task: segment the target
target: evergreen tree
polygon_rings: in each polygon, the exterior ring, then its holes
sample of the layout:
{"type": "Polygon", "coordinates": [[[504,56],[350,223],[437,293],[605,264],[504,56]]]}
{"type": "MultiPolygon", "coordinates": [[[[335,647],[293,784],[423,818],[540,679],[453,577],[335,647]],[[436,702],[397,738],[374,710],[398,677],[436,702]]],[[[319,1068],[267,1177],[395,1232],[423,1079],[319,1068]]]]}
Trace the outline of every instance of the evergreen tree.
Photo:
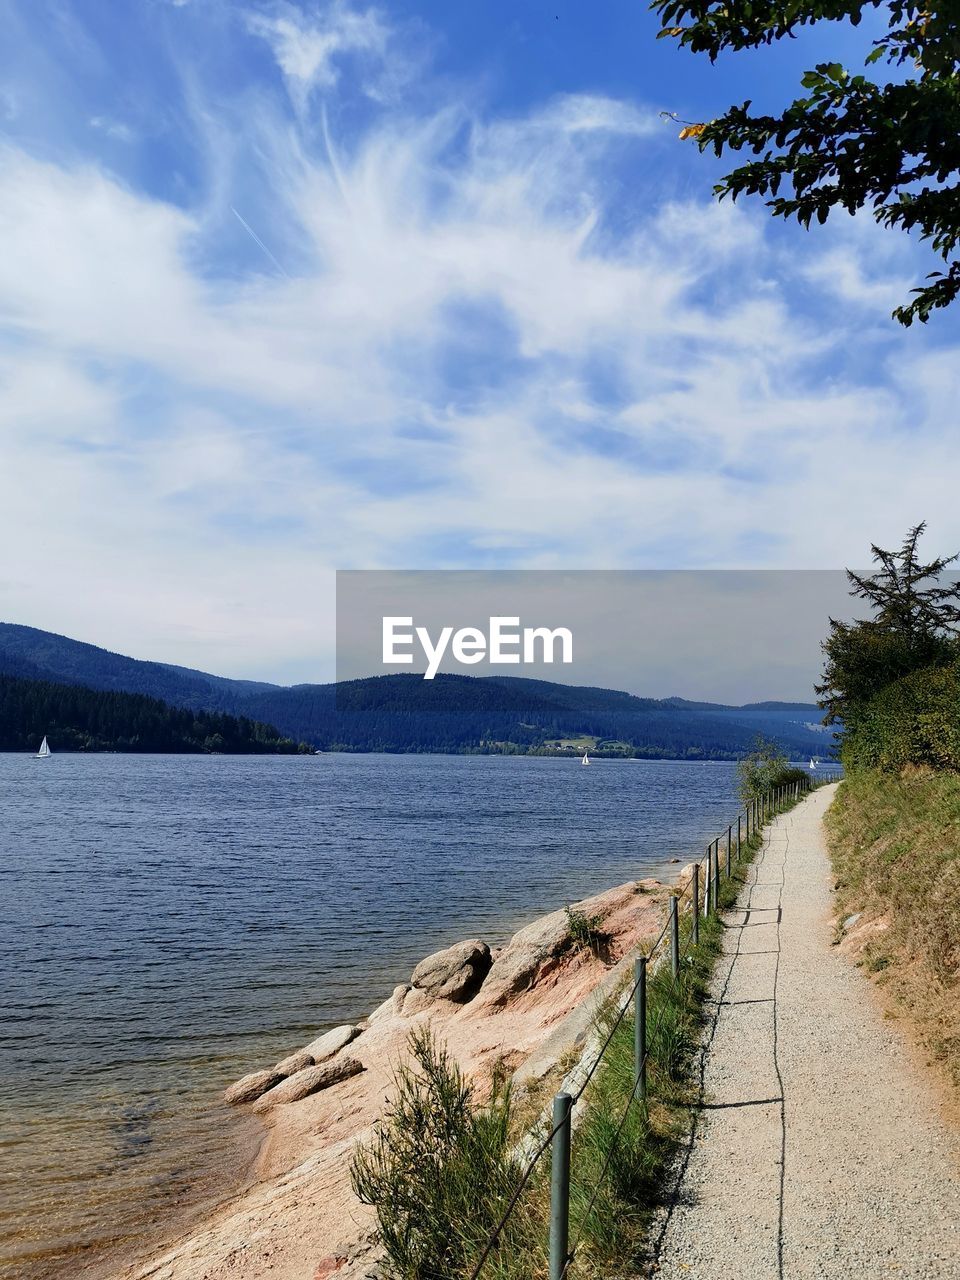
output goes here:
{"type": "Polygon", "coordinates": [[[872,696],[897,679],[918,669],[950,663],[960,652],[957,635],[960,618],[960,581],[941,581],[944,571],[959,558],[955,555],[922,562],[918,553],[918,542],[926,527],[923,522],[911,529],[898,551],[887,551],[873,544],[872,558],[879,568],[873,575],[860,575],[847,569],[852,595],[869,603],[873,616],[850,625],[831,618],[829,635],[823,646],[826,658],[823,681],[816,688],[828,722],[841,721],[852,729],[859,713],[872,696]]]}

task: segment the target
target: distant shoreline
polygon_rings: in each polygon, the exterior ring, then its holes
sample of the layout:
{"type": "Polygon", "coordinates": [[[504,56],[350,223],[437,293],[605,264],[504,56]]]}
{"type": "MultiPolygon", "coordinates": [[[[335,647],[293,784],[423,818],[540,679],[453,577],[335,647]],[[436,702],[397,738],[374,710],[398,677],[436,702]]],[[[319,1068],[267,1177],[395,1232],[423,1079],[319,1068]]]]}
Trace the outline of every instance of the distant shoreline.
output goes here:
{"type": "MultiPolygon", "coordinates": [[[[413,756],[418,755],[447,757],[484,756],[523,757],[575,762],[582,758],[583,749],[509,748],[466,748],[459,750],[449,750],[425,748],[360,748],[339,746],[295,752],[258,751],[150,750],[119,750],[108,748],[79,749],[67,747],[54,749],[53,756],[140,756],[258,758],[284,759],[311,758],[325,756],[413,756]]],[[[644,763],[689,763],[693,764],[736,763],[748,753],[706,755],[693,752],[670,754],[656,753],[639,748],[628,751],[589,747],[588,752],[590,761],[618,761],[644,763]]],[[[842,766],[837,758],[820,756],[818,767],[820,771],[840,770],[842,766]]],[[[36,752],[19,748],[0,748],[0,755],[33,758],[36,752]]],[[[791,763],[805,764],[799,759],[791,763]]]]}

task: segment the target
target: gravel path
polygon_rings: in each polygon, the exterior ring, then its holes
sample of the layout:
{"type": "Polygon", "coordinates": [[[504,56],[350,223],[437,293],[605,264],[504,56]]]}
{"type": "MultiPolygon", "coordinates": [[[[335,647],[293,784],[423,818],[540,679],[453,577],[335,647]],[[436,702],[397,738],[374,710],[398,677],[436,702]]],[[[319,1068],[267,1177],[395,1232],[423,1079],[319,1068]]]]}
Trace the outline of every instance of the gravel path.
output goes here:
{"type": "Polygon", "coordinates": [[[737,909],[728,916],[726,943],[712,991],[715,1020],[705,1044],[703,1065],[704,1101],[680,1175],[673,1204],[658,1228],[659,1277],[705,1280],[852,1280],[859,1277],[931,1280],[960,1278],[960,1144],[943,1124],[895,1029],[881,1019],[868,979],[832,946],[830,871],[821,820],[835,788],[825,787],[770,826],[737,909]]]}

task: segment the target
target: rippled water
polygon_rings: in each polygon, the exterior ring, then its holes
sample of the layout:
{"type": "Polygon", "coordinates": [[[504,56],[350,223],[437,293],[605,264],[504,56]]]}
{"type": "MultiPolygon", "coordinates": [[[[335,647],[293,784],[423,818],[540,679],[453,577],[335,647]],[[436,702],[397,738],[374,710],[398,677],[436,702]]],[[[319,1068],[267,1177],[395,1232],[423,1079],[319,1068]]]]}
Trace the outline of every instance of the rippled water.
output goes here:
{"type": "Polygon", "coordinates": [[[112,1249],[141,1247],[187,1206],[195,1213],[219,1195],[253,1154],[256,1130],[217,1101],[226,1082],[306,1042],[325,1027],[366,1014],[430,951],[469,935],[499,941],[531,917],[696,852],[735,812],[733,765],[602,761],[585,770],[575,761],[517,757],[366,756],[272,757],[0,756],[0,1156],[0,1273],[25,1279],[95,1273],[112,1249]]]}

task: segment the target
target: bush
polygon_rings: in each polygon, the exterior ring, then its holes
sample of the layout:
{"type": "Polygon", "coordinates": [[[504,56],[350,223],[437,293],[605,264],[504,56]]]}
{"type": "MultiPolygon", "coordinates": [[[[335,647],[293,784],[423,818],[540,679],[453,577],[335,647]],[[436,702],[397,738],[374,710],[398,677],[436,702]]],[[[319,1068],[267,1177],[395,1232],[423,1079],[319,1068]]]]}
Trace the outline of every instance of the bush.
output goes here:
{"type": "Polygon", "coordinates": [[[893,683],[872,698],[858,718],[856,728],[848,732],[844,740],[843,761],[848,768],[876,768],[887,771],[898,771],[908,765],[928,766],[937,769],[960,770],[960,662],[944,667],[932,667],[914,672],[893,683]]]}
{"type": "MultiPolygon", "coordinates": [[[[477,1105],[473,1089],[444,1048],[438,1045],[427,1028],[412,1032],[409,1045],[413,1061],[400,1066],[395,1077],[395,1095],[372,1141],[358,1149],[351,1167],[352,1184],[359,1200],[376,1208],[379,1239],[388,1254],[391,1276],[401,1280],[460,1280],[468,1274],[517,1184],[521,1171],[510,1153],[510,1093],[502,1078],[495,1078],[487,1105],[477,1105]]],[[[503,1242],[523,1229],[522,1213],[511,1220],[503,1242]]]]}
{"type": "Polygon", "coordinates": [[[790,767],[786,754],[774,743],[758,736],[754,751],[739,762],[737,767],[738,789],[741,799],[747,803],[776,787],[807,778],[806,770],[790,767]]]}
{"type": "Polygon", "coordinates": [[[607,940],[606,936],[600,928],[603,919],[598,915],[589,916],[577,909],[567,906],[565,910],[569,937],[575,947],[591,950],[595,954],[599,954],[607,940]]]}

